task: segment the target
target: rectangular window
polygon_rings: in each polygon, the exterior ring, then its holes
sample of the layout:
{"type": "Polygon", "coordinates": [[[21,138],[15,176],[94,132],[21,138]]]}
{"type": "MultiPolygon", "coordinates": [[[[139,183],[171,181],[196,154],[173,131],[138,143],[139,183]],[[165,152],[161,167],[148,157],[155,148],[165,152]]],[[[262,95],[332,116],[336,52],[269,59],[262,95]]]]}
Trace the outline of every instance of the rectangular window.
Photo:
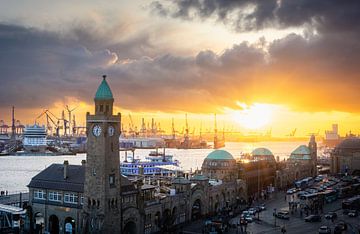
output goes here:
{"type": "Polygon", "coordinates": [[[49,198],[48,196],[49,201],[53,201],[60,202],[62,201],[62,194],[58,192],[51,191],[50,193],[49,191],[49,198]]]}
{"type": "Polygon", "coordinates": [[[64,198],[64,202],[74,204],[78,204],[78,195],[73,193],[65,193],[64,198]]]}
{"type": "Polygon", "coordinates": [[[109,111],[109,105],[106,105],[106,113],[110,112],[109,111]]]}
{"type": "Polygon", "coordinates": [[[42,190],[34,190],[34,198],[37,199],[45,200],[46,198],[46,193],[42,190]]]}
{"type": "Polygon", "coordinates": [[[103,112],[103,105],[100,105],[100,112],[103,112]]]}
{"type": "Polygon", "coordinates": [[[80,204],[83,205],[84,203],[84,196],[82,195],[80,200],[80,204]]]}
{"type": "Polygon", "coordinates": [[[116,186],[115,185],[115,174],[110,174],[109,177],[109,183],[110,187],[116,186]]]}

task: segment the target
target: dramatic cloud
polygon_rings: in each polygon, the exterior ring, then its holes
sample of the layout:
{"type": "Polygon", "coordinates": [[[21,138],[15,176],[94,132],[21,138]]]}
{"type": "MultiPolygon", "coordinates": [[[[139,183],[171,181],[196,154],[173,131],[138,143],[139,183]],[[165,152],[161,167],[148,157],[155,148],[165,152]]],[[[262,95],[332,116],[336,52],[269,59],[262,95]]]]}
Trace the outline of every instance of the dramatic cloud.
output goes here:
{"type": "Polygon", "coordinates": [[[359,30],[359,25],[353,22],[360,21],[360,2],[356,0],[343,1],[339,0],[318,1],[310,0],[301,0],[297,1],[289,0],[239,0],[235,1],[229,0],[180,0],[178,1],[154,1],[151,5],[152,11],[157,13],[162,16],[167,16],[189,20],[199,19],[204,20],[211,18],[224,23],[238,31],[257,30],[270,27],[284,28],[291,27],[297,27],[307,25],[312,25],[322,31],[347,31],[355,29],[359,30]]]}
{"type": "Polygon", "coordinates": [[[359,7],[356,1],[346,1],[342,3],[335,1],[265,1],[220,1],[210,0],[202,1],[175,1],[165,6],[162,2],[153,2],[152,9],[164,16],[178,17],[188,19],[199,18],[203,19],[215,17],[219,21],[235,26],[239,30],[255,30],[267,27],[294,27],[305,26],[303,35],[292,34],[274,41],[265,41],[261,40],[257,43],[239,42],[220,53],[205,49],[186,56],[164,50],[160,44],[155,45],[150,30],[130,34],[127,28],[121,24],[109,31],[90,25],[77,25],[60,33],[19,26],[0,24],[0,30],[0,93],[1,107],[6,107],[14,104],[19,107],[50,107],[53,103],[71,96],[85,102],[90,102],[99,83],[99,78],[104,72],[108,75],[118,106],[131,110],[152,111],[156,110],[169,111],[211,112],[224,106],[234,107],[237,100],[244,102],[260,102],[286,104],[305,111],[335,110],[359,112],[358,100],[360,96],[360,56],[359,25],[355,23],[358,17],[359,7]]]}

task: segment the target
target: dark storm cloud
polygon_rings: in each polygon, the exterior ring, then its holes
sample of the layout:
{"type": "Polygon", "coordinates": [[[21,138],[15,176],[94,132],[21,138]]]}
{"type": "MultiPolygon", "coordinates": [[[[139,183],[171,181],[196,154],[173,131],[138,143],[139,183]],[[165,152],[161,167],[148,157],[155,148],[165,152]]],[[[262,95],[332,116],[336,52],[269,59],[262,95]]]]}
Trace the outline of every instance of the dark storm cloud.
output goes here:
{"type": "Polygon", "coordinates": [[[354,22],[360,22],[360,1],[356,0],[328,0],[324,1],[308,0],[211,0],[180,0],[178,1],[161,1],[154,1],[151,5],[153,12],[157,12],[163,16],[168,16],[190,20],[197,19],[205,20],[209,18],[213,18],[226,24],[238,31],[257,30],[270,27],[282,28],[304,26],[302,25],[310,24],[322,31],[339,31],[359,30],[360,25],[354,22]]]}
{"type": "MultiPolygon", "coordinates": [[[[118,105],[125,108],[145,110],[183,110],[202,111],[214,105],[227,103],[232,106],[233,101],[228,94],[225,87],[218,85],[245,82],[251,77],[249,70],[263,66],[264,60],[262,51],[251,46],[246,43],[239,44],[219,55],[211,51],[204,51],[195,56],[184,57],[168,53],[151,58],[145,56],[134,59],[119,59],[117,54],[101,45],[96,45],[91,44],[99,39],[76,37],[72,34],[68,36],[19,26],[0,25],[0,69],[2,73],[0,79],[1,84],[0,91],[1,107],[15,105],[21,108],[26,107],[50,107],[54,102],[64,100],[64,97],[75,97],[83,101],[90,102],[99,82],[99,76],[107,72],[115,97],[119,99],[118,105]],[[229,76],[229,73],[240,76],[229,76]],[[244,79],[240,74],[245,74],[244,79]],[[194,105],[186,105],[190,102],[194,105]]],[[[91,35],[84,32],[80,35],[91,35]]]]}
{"type": "Polygon", "coordinates": [[[269,43],[266,49],[244,42],[235,45],[218,54],[211,50],[201,51],[192,56],[179,56],[170,52],[164,53],[159,46],[152,45],[150,32],[143,32],[124,37],[118,35],[128,35],[126,27],[118,26],[116,30],[105,31],[90,25],[77,25],[66,33],[55,33],[17,26],[7,25],[0,25],[0,93],[1,107],[14,104],[23,107],[46,107],[67,96],[76,97],[89,103],[99,82],[99,76],[104,73],[108,74],[110,83],[119,107],[144,111],[148,110],[208,112],[219,106],[234,107],[235,101],[262,102],[289,104],[307,111],[322,110],[360,111],[358,104],[360,83],[360,56],[359,27],[356,23],[358,7],[356,1],[345,1],[342,5],[335,1],[309,1],[305,0],[293,1],[284,0],[280,1],[217,1],[213,0],[195,1],[176,1],[172,6],[172,12],[160,2],[153,3],[153,9],[163,11],[162,15],[170,15],[190,19],[194,17],[204,18],[215,17],[241,30],[258,29],[268,26],[279,27],[301,26],[305,24],[309,26],[304,36],[293,34],[269,43]],[[252,11],[241,10],[251,5],[252,11]],[[234,18],[234,12],[240,16],[234,18]],[[350,18],[345,20],[344,14],[350,18]]]}
{"type": "Polygon", "coordinates": [[[47,106],[52,105],[54,101],[59,100],[66,96],[78,96],[83,97],[89,94],[88,90],[83,85],[84,80],[89,80],[90,84],[96,85],[87,78],[92,75],[96,74],[106,67],[109,62],[116,60],[116,55],[107,50],[91,52],[80,44],[56,34],[18,26],[4,25],[0,25],[0,69],[1,73],[0,80],[0,94],[1,106],[8,106],[14,104],[23,107],[32,107],[47,106]]]}

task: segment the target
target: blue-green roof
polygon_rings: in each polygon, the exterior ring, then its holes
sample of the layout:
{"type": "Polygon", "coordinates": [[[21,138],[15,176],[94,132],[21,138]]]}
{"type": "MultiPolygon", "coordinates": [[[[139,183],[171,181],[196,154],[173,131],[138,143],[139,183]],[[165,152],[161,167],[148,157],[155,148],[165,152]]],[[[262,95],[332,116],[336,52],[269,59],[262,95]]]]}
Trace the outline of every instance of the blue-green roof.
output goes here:
{"type": "Polygon", "coordinates": [[[95,99],[98,100],[109,100],[113,99],[112,91],[111,90],[106,80],[106,75],[105,77],[104,75],[103,80],[97,90],[97,91],[95,95],[95,99]]]}
{"type": "Polygon", "coordinates": [[[201,174],[197,174],[193,176],[192,175],[191,180],[208,180],[208,178],[204,175],[201,174]]]}
{"type": "Polygon", "coordinates": [[[190,184],[191,182],[187,179],[186,179],[183,177],[178,177],[172,180],[173,185],[174,184],[190,184]]]}
{"type": "Polygon", "coordinates": [[[212,152],[206,157],[206,159],[215,160],[234,160],[233,156],[228,152],[224,150],[216,150],[212,152]]]}
{"type": "Polygon", "coordinates": [[[290,158],[290,159],[305,160],[310,160],[311,158],[310,153],[311,155],[310,149],[305,145],[301,145],[298,147],[291,153],[290,158]]]}
{"type": "Polygon", "coordinates": [[[253,155],[251,156],[273,156],[273,153],[269,150],[266,148],[257,148],[253,150],[251,154],[253,155]]]}

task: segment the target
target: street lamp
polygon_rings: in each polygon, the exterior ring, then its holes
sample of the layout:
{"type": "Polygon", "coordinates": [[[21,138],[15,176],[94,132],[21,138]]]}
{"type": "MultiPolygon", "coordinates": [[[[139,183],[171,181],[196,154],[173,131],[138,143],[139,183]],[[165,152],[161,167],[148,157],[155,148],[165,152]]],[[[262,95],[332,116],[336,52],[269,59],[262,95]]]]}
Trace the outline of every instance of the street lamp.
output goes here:
{"type": "Polygon", "coordinates": [[[274,208],[274,214],[273,212],[274,220],[274,225],[276,228],[276,208],[274,208]]]}

